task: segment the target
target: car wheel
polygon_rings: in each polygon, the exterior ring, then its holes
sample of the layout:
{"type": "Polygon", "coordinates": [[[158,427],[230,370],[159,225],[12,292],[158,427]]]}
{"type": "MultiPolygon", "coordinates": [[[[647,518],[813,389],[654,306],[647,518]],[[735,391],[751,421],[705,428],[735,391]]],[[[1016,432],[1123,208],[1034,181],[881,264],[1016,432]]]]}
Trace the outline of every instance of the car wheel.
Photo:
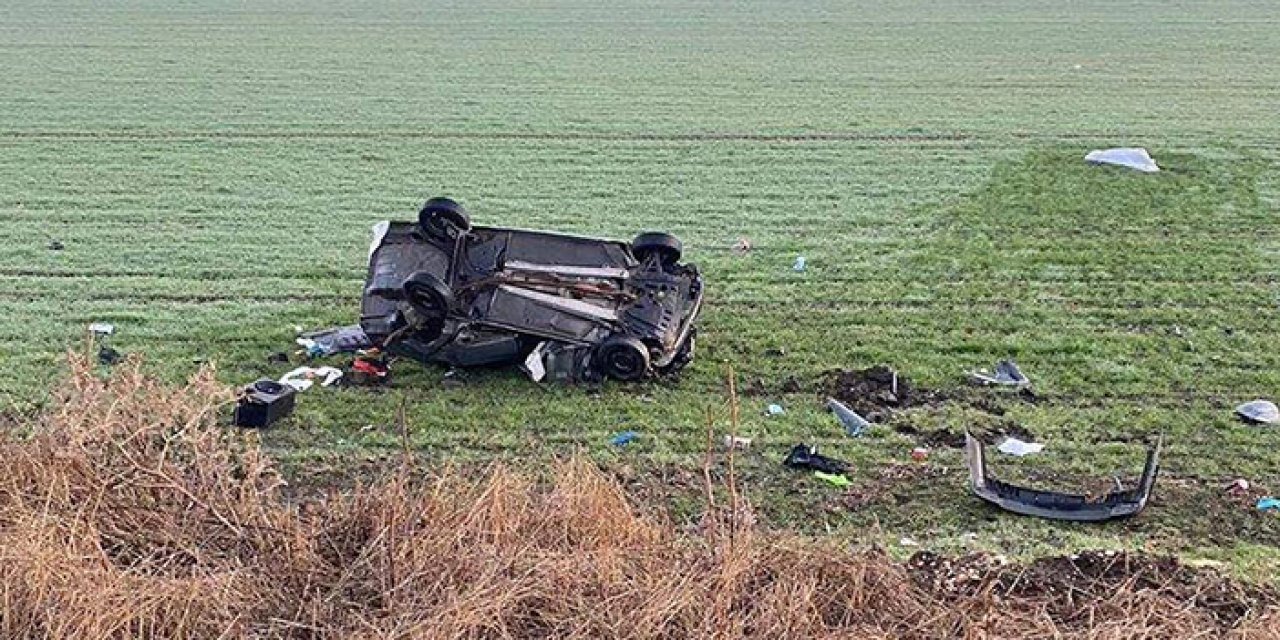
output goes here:
{"type": "Polygon", "coordinates": [[[659,263],[664,266],[672,266],[682,258],[682,242],[673,235],[657,232],[647,232],[639,235],[632,241],[632,252],[636,259],[643,263],[647,261],[650,257],[657,256],[659,263]]]}
{"type": "Polygon", "coordinates": [[[451,199],[437,196],[426,201],[420,211],[419,216],[419,227],[422,233],[429,237],[446,240],[460,236],[468,232],[471,227],[469,216],[461,204],[451,199]]]}
{"type": "Polygon", "coordinates": [[[615,336],[607,339],[597,347],[595,358],[601,373],[618,380],[629,381],[640,379],[649,371],[650,361],[648,348],[638,339],[628,336],[615,336]]]}
{"type": "Polygon", "coordinates": [[[405,298],[414,313],[413,323],[418,326],[417,335],[420,339],[433,340],[442,333],[447,316],[454,303],[454,297],[448,285],[432,274],[420,271],[412,274],[404,281],[403,288],[405,298]]]}

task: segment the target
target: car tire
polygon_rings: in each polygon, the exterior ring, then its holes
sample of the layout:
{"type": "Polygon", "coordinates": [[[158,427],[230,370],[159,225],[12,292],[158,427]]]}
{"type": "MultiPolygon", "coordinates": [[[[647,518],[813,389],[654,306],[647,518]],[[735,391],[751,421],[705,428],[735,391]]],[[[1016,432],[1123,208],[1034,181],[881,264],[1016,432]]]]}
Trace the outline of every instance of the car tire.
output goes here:
{"type": "Polygon", "coordinates": [[[469,216],[461,204],[449,198],[437,197],[426,200],[419,214],[419,230],[428,237],[444,240],[448,240],[466,234],[471,228],[469,216]]]}
{"type": "Polygon", "coordinates": [[[632,253],[637,260],[643,263],[653,256],[657,256],[660,264],[664,266],[671,266],[677,263],[682,257],[682,242],[676,237],[670,234],[658,232],[648,232],[637,235],[631,244],[632,253]]]}
{"type": "Polygon", "coordinates": [[[639,339],[629,336],[614,336],[607,339],[597,347],[594,359],[600,372],[604,375],[622,381],[632,381],[640,379],[650,370],[650,358],[648,349],[639,339]]]}
{"type": "Polygon", "coordinates": [[[420,339],[433,340],[441,335],[447,317],[454,304],[454,296],[449,286],[433,274],[422,271],[411,274],[404,282],[403,289],[405,299],[414,313],[414,324],[419,325],[415,335],[420,339]]]}

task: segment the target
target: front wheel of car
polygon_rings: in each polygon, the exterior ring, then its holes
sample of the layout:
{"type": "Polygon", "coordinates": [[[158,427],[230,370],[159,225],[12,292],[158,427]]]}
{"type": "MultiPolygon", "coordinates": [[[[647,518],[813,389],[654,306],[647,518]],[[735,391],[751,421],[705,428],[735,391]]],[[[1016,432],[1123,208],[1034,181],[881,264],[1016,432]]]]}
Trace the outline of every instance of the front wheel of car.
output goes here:
{"type": "Polygon", "coordinates": [[[469,216],[461,204],[449,198],[435,197],[426,201],[420,211],[419,216],[419,228],[425,236],[442,240],[447,240],[466,234],[471,228],[469,216]]]}
{"type": "Polygon", "coordinates": [[[449,286],[440,279],[431,273],[420,271],[409,276],[402,285],[405,299],[413,313],[411,323],[415,325],[417,336],[422,339],[432,340],[441,335],[447,316],[454,303],[454,296],[449,286]]]}
{"type": "Polygon", "coordinates": [[[628,336],[615,336],[607,339],[597,347],[595,357],[599,371],[606,376],[623,381],[633,381],[641,378],[649,371],[650,361],[648,348],[638,339],[628,336]]]}
{"type": "Polygon", "coordinates": [[[647,232],[638,235],[632,242],[632,252],[636,259],[643,263],[656,256],[658,263],[665,267],[675,265],[682,258],[682,243],[678,238],[670,234],[658,232],[647,232]]]}

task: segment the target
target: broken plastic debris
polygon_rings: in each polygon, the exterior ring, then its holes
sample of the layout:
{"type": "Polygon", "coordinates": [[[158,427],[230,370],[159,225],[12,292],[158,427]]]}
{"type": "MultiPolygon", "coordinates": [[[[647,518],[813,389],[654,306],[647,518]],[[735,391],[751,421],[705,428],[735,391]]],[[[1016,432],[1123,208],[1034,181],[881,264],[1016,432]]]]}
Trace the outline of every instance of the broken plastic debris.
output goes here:
{"type": "Polygon", "coordinates": [[[738,450],[745,450],[751,447],[752,438],[734,436],[730,435],[725,435],[723,440],[725,449],[738,450]]]}
{"type": "Polygon", "coordinates": [[[849,466],[846,462],[824,456],[818,453],[817,447],[802,443],[794,446],[782,463],[790,468],[811,470],[831,474],[841,474],[848,470],[849,466]]]}
{"type": "Polygon", "coordinates": [[[996,365],[993,373],[988,373],[984,370],[975,371],[970,374],[974,381],[980,384],[989,385],[1020,387],[1025,387],[1031,384],[1030,380],[1022,373],[1014,361],[1010,360],[1001,360],[996,365]]]}
{"type": "Polygon", "coordinates": [[[1011,484],[989,476],[982,442],[966,431],[966,462],[969,469],[969,484],[973,493],[983,500],[1015,513],[1057,520],[1084,521],[1100,521],[1114,518],[1131,516],[1141,511],[1149,500],[1159,470],[1160,438],[1148,450],[1143,472],[1137,486],[1131,489],[1120,487],[1104,495],[1079,495],[1040,490],[1011,484]]]}
{"type": "Polygon", "coordinates": [[[1103,150],[1093,150],[1084,157],[1086,161],[1093,164],[1106,164],[1125,167],[1144,172],[1156,172],[1160,170],[1145,148],[1111,148],[1103,150]]]}
{"type": "Polygon", "coordinates": [[[827,406],[836,416],[845,429],[847,434],[854,437],[861,436],[866,429],[871,426],[871,423],[848,407],[834,398],[828,398],[827,406]]]}
{"type": "Polygon", "coordinates": [[[99,348],[97,356],[99,363],[108,366],[112,366],[122,361],[124,357],[120,352],[108,346],[104,345],[99,348]]]}
{"type": "Polygon", "coordinates": [[[546,377],[546,370],[543,363],[544,352],[547,342],[539,342],[526,358],[522,367],[532,381],[536,382],[540,382],[546,377]]]}
{"type": "Polygon", "coordinates": [[[297,343],[305,349],[308,357],[321,357],[339,353],[353,353],[373,346],[367,335],[359,325],[337,327],[305,333],[296,339],[297,343]]]}
{"type": "Polygon", "coordinates": [[[1280,500],[1274,497],[1268,496],[1262,498],[1257,502],[1256,507],[1258,510],[1265,511],[1280,511],[1280,500]]]}
{"type": "Polygon", "coordinates": [[[996,448],[1001,452],[1007,454],[1021,457],[1027,455],[1041,452],[1045,445],[1041,443],[1029,443],[1016,438],[1008,437],[996,448]]]}
{"type": "Polygon", "coordinates": [[[766,409],[767,414],[773,416],[785,414],[785,409],[781,405],[777,404],[769,404],[766,409]]]}
{"type": "Polygon", "coordinates": [[[837,487],[846,487],[853,483],[845,476],[841,474],[830,474],[819,471],[815,471],[814,476],[837,487]]]}
{"type": "Polygon", "coordinates": [[[917,447],[912,449],[911,454],[911,458],[917,462],[921,462],[927,460],[929,453],[929,449],[924,447],[917,447]]]}
{"type": "Polygon", "coordinates": [[[113,334],[115,329],[112,324],[104,322],[93,322],[88,327],[89,331],[96,336],[109,336],[113,334]]]}
{"type": "Polygon", "coordinates": [[[1265,400],[1260,399],[1241,404],[1235,409],[1235,413],[1241,418],[1246,421],[1255,424],[1274,424],[1280,421],[1280,411],[1275,403],[1265,400]]]}
{"type": "Polygon", "coordinates": [[[318,368],[304,367],[294,369],[280,378],[279,383],[288,385],[298,391],[304,391],[312,387],[316,378],[321,378],[321,386],[327,387],[332,385],[343,376],[343,372],[336,368],[327,366],[318,368]]]}
{"type": "Polygon", "coordinates": [[[1250,484],[1247,479],[1238,478],[1226,485],[1225,489],[1230,493],[1238,495],[1242,495],[1247,494],[1250,488],[1250,484]]]}
{"type": "Polygon", "coordinates": [[[900,538],[899,542],[900,546],[907,547],[918,547],[919,543],[913,539],[905,536],[900,538]]]}
{"type": "Polygon", "coordinates": [[[795,260],[792,269],[796,272],[804,272],[806,269],[806,258],[803,256],[798,256],[795,260]]]}
{"type": "Polygon", "coordinates": [[[635,440],[640,435],[634,431],[625,431],[611,438],[610,443],[611,445],[620,447],[628,444],[635,440]]]}
{"type": "Polygon", "coordinates": [[[742,237],[737,240],[733,247],[733,250],[738,253],[744,254],[748,252],[752,249],[752,244],[749,238],[742,237]]]}

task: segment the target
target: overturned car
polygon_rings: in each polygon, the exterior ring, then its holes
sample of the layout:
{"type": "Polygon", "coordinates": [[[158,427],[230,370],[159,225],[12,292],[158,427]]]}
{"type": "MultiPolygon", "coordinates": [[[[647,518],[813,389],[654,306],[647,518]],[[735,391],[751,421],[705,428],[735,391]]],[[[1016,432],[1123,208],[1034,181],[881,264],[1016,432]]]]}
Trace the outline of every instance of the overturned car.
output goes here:
{"type": "Polygon", "coordinates": [[[361,309],[360,325],[373,344],[389,352],[422,361],[461,367],[521,363],[535,380],[595,380],[605,377],[628,381],[679,370],[694,357],[695,325],[703,298],[703,281],[695,265],[681,265],[682,243],[666,233],[641,233],[631,243],[533,231],[474,226],[462,205],[448,198],[432,198],[423,205],[417,222],[383,222],[375,227],[361,309]]]}

